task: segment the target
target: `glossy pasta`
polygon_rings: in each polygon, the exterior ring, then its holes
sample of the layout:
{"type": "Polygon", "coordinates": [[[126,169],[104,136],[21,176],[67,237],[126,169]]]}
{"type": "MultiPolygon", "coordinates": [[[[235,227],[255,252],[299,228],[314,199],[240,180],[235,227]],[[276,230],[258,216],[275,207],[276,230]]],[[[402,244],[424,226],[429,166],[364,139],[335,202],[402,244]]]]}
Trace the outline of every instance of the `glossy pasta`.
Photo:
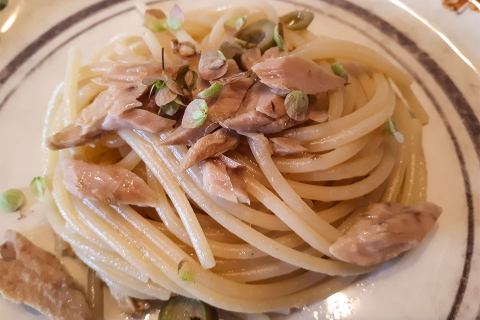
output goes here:
{"type": "MultiPolygon", "coordinates": [[[[398,202],[407,205],[426,201],[426,171],[421,142],[422,124],[428,119],[410,89],[412,78],[373,50],[351,42],[315,36],[307,31],[290,34],[294,49],[291,54],[314,60],[320,64],[341,61],[349,75],[348,85],[325,93],[329,121],[321,123],[307,122],[279,134],[284,137],[296,138],[303,143],[308,152],[294,156],[271,156],[268,140],[254,135],[247,136],[248,152],[232,152],[229,156],[247,167],[245,180],[251,204],[230,202],[211,195],[202,187],[202,169],[199,163],[184,171],[180,165],[188,150],[186,145],[163,145],[163,135],[124,129],[117,132],[121,147],[108,149],[84,146],[58,151],[46,151],[46,174],[51,184],[49,221],[56,233],[70,244],[79,258],[98,273],[117,295],[145,299],[167,299],[173,294],[197,298],[219,308],[235,312],[260,313],[299,307],[332,294],[371,269],[333,259],[329,249],[355,214],[369,203],[380,201],[398,202]],[[91,162],[116,163],[129,170],[145,168],[148,186],[157,194],[156,218],[146,218],[135,206],[113,205],[90,199],[80,199],[67,190],[63,182],[62,162],[72,157],[91,162]],[[405,139],[400,144],[385,129],[392,118],[405,139]]],[[[188,37],[201,50],[218,48],[224,36],[224,23],[233,17],[246,16],[249,24],[262,18],[276,19],[276,12],[266,4],[251,1],[250,5],[210,8],[185,13],[183,34],[155,33],[145,28],[143,34],[117,37],[95,56],[90,65],[81,66],[79,51],[71,51],[64,83],[58,86],[50,102],[44,133],[45,139],[69,123],[104,89],[92,80],[103,70],[91,71],[91,66],[101,66],[102,62],[122,59],[131,64],[153,61],[174,64],[178,60],[169,45],[174,36],[188,37]]]]}

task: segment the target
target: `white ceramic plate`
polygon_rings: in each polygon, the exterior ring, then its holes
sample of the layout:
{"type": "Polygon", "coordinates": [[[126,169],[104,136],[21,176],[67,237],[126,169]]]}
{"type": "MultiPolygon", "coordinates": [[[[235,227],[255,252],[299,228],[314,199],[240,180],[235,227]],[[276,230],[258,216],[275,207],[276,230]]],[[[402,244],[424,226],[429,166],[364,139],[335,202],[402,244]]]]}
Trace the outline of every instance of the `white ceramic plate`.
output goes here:
{"type": "MultiPolygon", "coordinates": [[[[475,275],[480,270],[478,244],[480,185],[480,107],[480,77],[474,67],[467,64],[435,33],[410,14],[398,7],[398,1],[306,0],[282,0],[273,2],[280,13],[299,7],[307,7],[318,15],[310,29],[315,32],[367,44],[393,60],[417,79],[417,91],[432,120],[424,129],[424,143],[428,172],[428,199],[444,207],[444,213],[439,220],[439,226],[418,249],[392,262],[343,291],[287,317],[295,319],[478,319],[480,278],[475,275]]],[[[54,87],[63,78],[68,46],[75,45],[83,51],[86,60],[115,34],[139,31],[140,20],[131,3],[125,0],[73,1],[11,0],[10,8],[0,15],[0,189],[27,185],[33,176],[41,174],[41,133],[47,102],[54,87]],[[13,20],[12,15],[17,17],[10,30],[6,30],[13,20]]],[[[0,235],[8,227],[20,229],[36,242],[51,250],[51,236],[39,210],[34,209],[23,212],[27,217],[19,221],[14,214],[0,216],[0,235]]],[[[1,319],[44,319],[39,314],[0,299],[1,319]]],[[[120,318],[112,304],[106,311],[106,320],[120,318]]]]}

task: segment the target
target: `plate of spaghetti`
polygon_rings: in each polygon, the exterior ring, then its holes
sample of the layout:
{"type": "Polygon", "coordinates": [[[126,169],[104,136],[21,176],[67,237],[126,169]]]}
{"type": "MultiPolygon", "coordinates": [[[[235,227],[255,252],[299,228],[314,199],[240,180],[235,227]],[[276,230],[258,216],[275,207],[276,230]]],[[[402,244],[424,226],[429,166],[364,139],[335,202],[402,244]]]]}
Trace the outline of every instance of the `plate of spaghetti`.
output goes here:
{"type": "MultiPolygon", "coordinates": [[[[0,310],[10,318],[29,319],[226,319],[474,319],[479,308],[475,298],[480,282],[471,275],[479,268],[475,251],[479,187],[480,124],[478,118],[478,71],[459,57],[407,13],[389,3],[357,5],[349,1],[308,1],[154,2],[97,0],[72,11],[18,52],[10,48],[4,57],[12,56],[0,71],[0,139],[4,144],[0,205],[0,273],[0,310]]],[[[17,7],[6,7],[14,21],[22,4],[17,7]]]]}

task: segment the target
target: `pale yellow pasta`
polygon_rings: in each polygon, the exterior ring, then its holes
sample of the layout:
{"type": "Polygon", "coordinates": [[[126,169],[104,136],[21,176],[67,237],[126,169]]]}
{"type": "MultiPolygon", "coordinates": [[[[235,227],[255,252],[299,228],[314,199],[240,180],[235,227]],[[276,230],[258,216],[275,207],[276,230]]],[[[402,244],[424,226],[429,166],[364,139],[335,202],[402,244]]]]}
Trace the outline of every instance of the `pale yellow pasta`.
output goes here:
{"type": "MultiPolygon", "coordinates": [[[[96,139],[92,144],[67,151],[45,151],[45,173],[52,187],[45,197],[47,219],[56,233],[70,244],[77,256],[99,274],[115,295],[146,299],[166,300],[177,294],[202,300],[219,308],[235,312],[256,313],[277,311],[301,306],[328,296],[352,282],[356,276],[373,270],[334,259],[329,249],[356,214],[372,202],[383,201],[413,204],[426,201],[426,168],[422,145],[422,125],[428,118],[411,90],[412,78],[374,50],[351,42],[316,36],[307,30],[296,31],[287,29],[284,35],[287,42],[294,50],[291,54],[314,60],[328,70],[333,60],[346,64],[348,84],[324,94],[328,119],[324,122],[307,121],[276,135],[295,139],[306,148],[304,154],[289,156],[272,154],[270,136],[258,133],[244,135],[242,149],[229,152],[228,156],[242,165],[250,203],[236,203],[211,194],[204,189],[202,163],[185,170],[180,166],[188,151],[187,145],[166,146],[161,142],[169,132],[154,134],[138,130],[122,129],[114,133],[120,144],[109,148],[96,139]],[[111,163],[143,175],[156,200],[148,215],[139,207],[104,203],[90,199],[81,199],[68,191],[63,182],[63,161],[74,158],[96,163],[111,163]],[[392,119],[405,140],[386,132],[392,119]],[[193,279],[186,280],[183,273],[187,268],[193,279]]],[[[246,26],[265,17],[277,23],[278,18],[272,6],[261,1],[214,2],[209,8],[193,8],[185,13],[183,29],[176,31],[153,32],[145,27],[141,35],[119,35],[95,55],[90,65],[80,66],[81,57],[78,50],[70,51],[65,82],[58,86],[49,104],[43,136],[44,140],[67,125],[107,87],[99,81],[105,75],[101,67],[110,63],[125,66],[147,66],[152,73],[158,73],[162,66],[172,67],[197,61],[181,59],[170,46],[173,39],[191,42],[197,51],[216,50],[224,40],[232,40],[232,32],[224,29],[225,22],[240,16],[247,17],[246,26]]],[[[136,1],[137,10],[144,12],[146,8],[141,1],[136,1]]]]}

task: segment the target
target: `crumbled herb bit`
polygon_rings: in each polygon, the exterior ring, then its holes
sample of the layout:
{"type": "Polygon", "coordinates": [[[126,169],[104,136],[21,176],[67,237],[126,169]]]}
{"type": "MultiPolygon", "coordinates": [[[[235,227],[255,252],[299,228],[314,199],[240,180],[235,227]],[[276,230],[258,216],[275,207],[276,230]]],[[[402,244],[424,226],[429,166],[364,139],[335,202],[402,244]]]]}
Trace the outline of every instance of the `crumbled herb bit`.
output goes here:
{"type": "Polygon", "coordinates": [[[42,198],[47,188],[46,181],[44,177],[42,177],[38,176],[33,178],[30,184],[30,188],[33,194],[38,198],[42,198]]]}
{"type": "Polygon", "coordinates": [[[182,121],[181,126],[185,128],[195,128],[199,127],[203,125],[207,117],[208,113],[208,105],[204,99],[195,99],[187,105],[182,121]]]}
{"type": "Polygon", "coordinates": [[[16,211],[22,207],[25,202],[25,197],[22,191],[21,191],[17,189],[10,189],[3,192],[0,196],[0,210],[4,211],[5,212],[12,212],[16,211]]]}
{"type": "Polygon", "coordinates": [[[180,264],[178,272],[181,280],[187,282],[193,282],[194,280],[194,271],[190,264],[186,261],[182,261],[180,264]]]}
{"type": "Polygon", "coordinates": [[[303,92],[298,90],[294,90],[287,94],[284,102],[286,110],[287,115],[292,119],[298,121],[302,121],[308,119],[308,112],[309,100],[308,95],[303,92]]]}
{"type": "Polygon", "coordinates": [[[166,23],[166,17],[165,13],[161,10],[155,9],[149,9],[145,11],[144,22],[144,26],[146,27],[150,30],[154,32],[160,32],[165,31],[167,26],[166,23]]]}
{"type": "Polygon", "coordinates": [[[166,23],[169,30],[173,32],[179,31],[182,27],[184,19],[184,14],[182,10],[178,4],[175,4],[170,11],[166,23]]]}
{"type": "Polygon", "coordinates": [[[165,81],[160,79],[155,81],[153,81],[155,82],[151,85],[154,86],[156,90],[158,90],[164,87],[165,87],[165,81]]]}
{"type": "Polygon", "coordinates": [[[348,75],[343,66],[340,62],[337,62],[331,65],[331,69],[335,75],[339,76],[345,79],[345,81],[348,81],[348,75]]]}

